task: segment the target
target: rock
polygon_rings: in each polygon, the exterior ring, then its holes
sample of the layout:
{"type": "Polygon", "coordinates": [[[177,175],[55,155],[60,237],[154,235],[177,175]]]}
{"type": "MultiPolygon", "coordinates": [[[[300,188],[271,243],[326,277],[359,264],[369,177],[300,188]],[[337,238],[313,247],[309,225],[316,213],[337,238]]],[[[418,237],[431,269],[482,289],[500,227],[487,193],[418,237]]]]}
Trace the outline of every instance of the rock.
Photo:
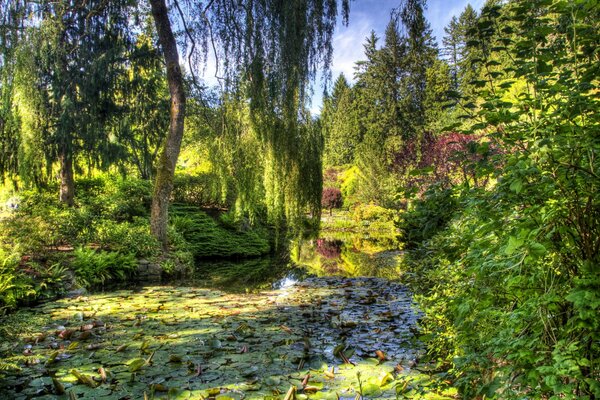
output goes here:
{"type": "Polygon", "coordinates": [[[87,294],[87,290],[84,288],[79,288],[68,291],[66,294],[67,297],[71,298],[75,298],[87,294]]]}

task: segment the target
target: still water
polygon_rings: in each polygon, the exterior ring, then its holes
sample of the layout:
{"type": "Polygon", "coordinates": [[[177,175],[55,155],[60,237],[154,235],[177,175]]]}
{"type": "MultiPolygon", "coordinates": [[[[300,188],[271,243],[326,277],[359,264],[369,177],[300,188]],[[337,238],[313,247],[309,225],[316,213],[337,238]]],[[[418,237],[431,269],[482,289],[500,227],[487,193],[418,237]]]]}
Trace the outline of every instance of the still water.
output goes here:
{"type": "Polygon", "coordinates": [[[330,276],[354,278],[363,277],[375,277],[396,280],[401,278],[400,260],[403,254],[400,248],[400,244],[394,235],[367,235],[363,233],[342,232],[329,232],[316,237],[298,237],[289,243],[289,252],[283,255],[241,260],[229,260],[223,261],[205,260],[198,263],[195,279],[197,285],[207,285],[228,291],[253,291],[290,286],[309,277],[326,277],[330,276]]]}

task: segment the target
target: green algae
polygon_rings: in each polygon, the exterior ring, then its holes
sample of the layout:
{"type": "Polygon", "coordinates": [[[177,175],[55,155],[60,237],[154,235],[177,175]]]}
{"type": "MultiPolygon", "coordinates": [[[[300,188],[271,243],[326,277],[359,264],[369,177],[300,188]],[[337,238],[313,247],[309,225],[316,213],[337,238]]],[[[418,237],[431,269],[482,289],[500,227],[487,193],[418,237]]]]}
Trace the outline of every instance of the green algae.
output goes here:
{"type": "Polygon", "coordinates": [[[410,367],[422,351],[413,335],[417,314],[413,311],[409,293],[401,285],[377,278],[312,278],[280,289],[243,295],[202,288],[159,286],[65,299],[20,312],[11,318],[32,322],[24,333],[14,331],[2,345],[5,360],[13,362],[20,369],[4,371],[0,383],[0,397],[19,399],[79,398],[86,399],[140,399],[145,398],[194,399],[210,398],[231,399],[283,399],[293,385],[296,389],[296,398],[324,399],[331,398],[354,398],[361,395],[365,398],[444,398],[439,387],[422,389],[427,379],[410,367]]]}

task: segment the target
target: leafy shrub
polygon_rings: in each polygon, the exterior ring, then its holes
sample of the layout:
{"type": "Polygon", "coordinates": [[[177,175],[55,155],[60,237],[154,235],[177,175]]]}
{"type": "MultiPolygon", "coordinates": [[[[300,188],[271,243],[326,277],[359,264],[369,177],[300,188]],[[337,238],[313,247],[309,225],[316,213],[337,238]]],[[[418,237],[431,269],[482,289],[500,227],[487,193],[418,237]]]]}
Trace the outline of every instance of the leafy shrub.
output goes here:
{"type": "Polygon", "coordinates": [[[117,179],[113,182],[114,188],[106,197],[109,207],[109,217],[118,221],[130,221],[137,217],[143,217],[149,215],[149,212],[152,199],[152,183],[146,180],[130,178],[125,179],[117,179]]]}
{"type": "Polygon", "coordinates": [[[103,220],[97,223],[95,227],[96,231],[96,239],[99,245],[103,248],[118,252],[124,253],[128,252],[140,257],[150,257],[155,256],[160,252],[160,247],[155,237],[151,233],[148,219],[143,218],[134,218],[133,222],[117,222],[110,220],[103,220]]]}
{"type": "Polygon", "coordinates": [[[19,257],[14,253],[10,253],[5,251],[0,248],[0,315],[4,314],[9,309],[15,307],[20,299],[33,295],[35,293],[31,285],[25,280],[20,277],[17,272],[17,268],[19,263],[19,257]]]}
{"type": "Polygon", "coordinates": [[[358,190],[359,184],[359,169],[355,166],[354,166],[344,171],[341,175],[341,191],[344,202],[344,207],[351,207],[357,202],[356,198],[356,194],[358,190]]]}
{"type": "Polygon", "coordinates": [[[409,246],[416,246],[428,239],[444,228],[451,219],[458,206],[457,201],[452,190],[448,189],[440,189],[437,187],[431,187],[425,194],[423,198],[415,201],[410,209],[404,213],[400,226],[402,240],[409,246]]]}
{"type": "Polygon", "coordinates": [[[339,208],[343,205],[342,195],[340,190],[336,188],[328,187],[330,188],[324,188],[322,194],[321,204],[324,208],[328,209],[331,214],[333,208],[339,208]]]}
{"type": "Polygon", "coordinates": [[[358,223],[369,223],[377,221],[380,222],[393,222],[397,217],[397,212],[374,204],[361,204],[353,209],[352,216],[353,220],[358,223]]]}
{"type": "Polygon", "coordinates": [[[137,260],[133,254],[124,254],[116,252],[112,252],[96,251],[92,249],[80,247],[74,250],[70,265],[74,272],[76,281],[79,286],[86,287],[101,285],[110,280],[118,280],[123,281],[137,269],[137,260]]]}

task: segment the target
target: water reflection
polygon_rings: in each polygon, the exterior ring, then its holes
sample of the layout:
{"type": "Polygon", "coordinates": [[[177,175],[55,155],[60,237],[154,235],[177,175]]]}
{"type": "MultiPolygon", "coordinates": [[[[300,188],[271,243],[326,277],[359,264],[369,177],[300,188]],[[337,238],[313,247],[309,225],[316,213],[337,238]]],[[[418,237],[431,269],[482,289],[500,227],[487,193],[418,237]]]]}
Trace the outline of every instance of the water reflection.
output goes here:
{"type": "Polygon", "coordinates": [[[382,235],[380,231],[377,236],[355,233],[340,233],[328,232],[316,237],[300,237],[290,242],[289,253],[274,256],[239,260],[199,260],[194,283],[201,286],[209,286],[232,292],[254,292],[271,289],[280,289],[288,287],[311,276],[378,277],[390,279],[400,278],[399,259],[402,254],[399,248],[399,243],[393,235],[382,235]]]}
{"type": "Polygon", "coordinates": [[[291,250],[291,259],[297,265],[304,268],[309,272],[318,276],[377,277],[382,277],[390,279],[397,279],[400,275],[399,266],[399,258],[402,254],[397,238],[392,234],[386,235],[379,232],[377,236],[360,233],[343,233],[327,232],[316,238],[299,238],[293,244],[291,250]]]}

